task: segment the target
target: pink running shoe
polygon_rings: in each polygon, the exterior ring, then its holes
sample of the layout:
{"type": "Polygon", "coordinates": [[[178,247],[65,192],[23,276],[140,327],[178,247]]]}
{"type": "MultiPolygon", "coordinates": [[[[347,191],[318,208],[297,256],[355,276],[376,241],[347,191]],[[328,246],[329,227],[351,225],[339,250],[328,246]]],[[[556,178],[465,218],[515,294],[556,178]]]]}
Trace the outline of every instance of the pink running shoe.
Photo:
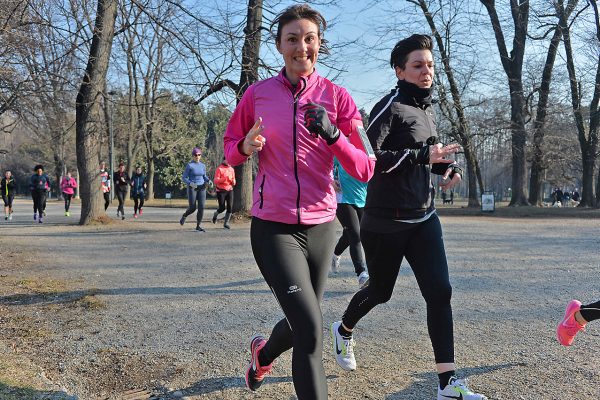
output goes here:
{"type": "Polygon", "coordinates": [[[575,313],[580,310],[581,306],[581,302],[577,300],[571,300],[568,304],[566,308],[565,315],[562,321],[558,324],[556,332],[557,332],[557,338],[560,343],[565,346],[570,346],[574,340],[575,336],[579,331],[583,330],[585,325],[581,325],[575,318],[575,313]]]}
{"type": "Polygon", "coordinates": [[[266,366],[260,366],[258,358],[258,352],[264,347],[267,342],[262,336],[256,335],[251,340],[251,360],[245,375],[246,385],[251,391],[256,391],[262,384],[265,376],[271,372],[273,363],[266,366]]]}

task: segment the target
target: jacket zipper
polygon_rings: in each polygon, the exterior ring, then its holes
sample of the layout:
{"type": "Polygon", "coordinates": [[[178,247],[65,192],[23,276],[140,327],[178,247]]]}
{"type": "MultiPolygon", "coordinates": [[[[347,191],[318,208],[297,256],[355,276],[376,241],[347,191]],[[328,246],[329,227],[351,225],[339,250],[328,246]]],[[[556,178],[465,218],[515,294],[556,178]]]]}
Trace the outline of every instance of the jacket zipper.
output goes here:
{"type": "Polygon", "coordinates": [[[302,78],[298,81],[305,84],[297,94],[292,93],[293,97],[293,134],[294,156],[294,172],[295,178],[297,185],[297,199],[296,203],[297,211],[297,223],[300,224],[301,217],[300,212],[300,191],[301,191],[298,173],[298,162],[297,139],[297,125],[296,121],[297,117],[297,107],[299,98],[302,93],[306,87],[306,84],[302,78]]]}
{"type": "Polygon", "coordinates": [[[260,187],[259,188],[259,192],[260,200],[259,209],[262,209],[263,207],[263,194],[265,179],[266,175],[263,175],[260,187]]]}

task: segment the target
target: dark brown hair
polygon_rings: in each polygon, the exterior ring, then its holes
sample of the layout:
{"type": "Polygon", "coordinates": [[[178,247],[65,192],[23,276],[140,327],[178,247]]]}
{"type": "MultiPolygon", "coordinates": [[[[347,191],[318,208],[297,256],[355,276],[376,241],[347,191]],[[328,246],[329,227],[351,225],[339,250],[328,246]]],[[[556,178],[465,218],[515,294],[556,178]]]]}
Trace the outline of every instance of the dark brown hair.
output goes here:
{"type": "Polygon", "coordinates": [[[327,41],[323,38],[323,33],[327,27],[327,23],[324,17],[317,11],[312,8],[307,4],[298,4],[286,8],[275,17],[270,27],[270,31],[273,32],[273,28],[277,26],[275,38],[276,43],[280,43],[281,39],[282,30],[284,26],[293,21],[305,19],[310,21],[316,24],[318,28],[318,32],[321,43],[319,53],[325,54],[329,54],[329,49],[327,45],[327,41]]]}
{"type": "Polygon", "coordinates": [[[432,51],[433,47],[433,43],[431,37],[427,35],[417,34],[413,34],[413,35],[405,39],[398,41],[391,53],[390,64],[392,68],[398,67],[403,70],[405,69],[408,56],[412,51],[419,50],[428,50],[432,51]]]}

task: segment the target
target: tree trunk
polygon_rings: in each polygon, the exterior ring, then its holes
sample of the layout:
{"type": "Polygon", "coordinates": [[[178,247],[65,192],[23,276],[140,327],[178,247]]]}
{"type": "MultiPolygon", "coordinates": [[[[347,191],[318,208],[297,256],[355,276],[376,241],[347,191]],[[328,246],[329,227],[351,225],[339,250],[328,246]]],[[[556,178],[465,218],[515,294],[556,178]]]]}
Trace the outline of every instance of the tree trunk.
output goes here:
{"type": "MultiPolygon", "coordinates": [[[[562,38],[562,31],[558,25],[554,28],[554,32],[550,42],[544,67],[540,86],[536,117],[534,124],[533,144],[530,182],[529,187],[529,203],[533,205],[540,206],[543,200],[542,187],[542,180],[546,166],[543,147],[545,131],[545,127],[552,74],[559,45],[562,38]]],[[[573,8],[567,9],[567,16],[571,13],[573,8]]]]}
{"type": "Polygon", "coordinates": [[[528,205],[525,186],[526,178],[526,160],[525,155],[526,135],[524,109],[525,104],[522,81],[522,69],[528,28],[529,6],[529,0],[510,0],[514,28],[513,47],[509,54],[506,45],[505,38],[495,6],[495,0],[479,0],[487,9],[495,36],[503,68],[507,76],[511,101],[511,134],[512,156],[512,196],[509,206],[528,205]]]}
{"type": "Polygon", "coordinates": [[[100,139],[103,133],[104,125],[101,119],[101,99],[109,64],[117,12],[117,0],[98,0],[97,12],[88,62],[76,100],[76,140],[77,162],[80,178],[80,190],[82,202],[81,215],[79,223],[83,225],[88,224],[100,216],[104,215],[103,198],[99,173],[99,155],[100,139]]]}
{"type": "MultiPolygon", "coordinates": [[[[557,3],[557,11],[560,27],[562,31],[564,39],[564,45],[569,76],[572,107],[576,126],[578,131],[578,138],[581,150],[582,158],[582,188],[581,201],[578,207],[592,207],[596,205],[596,199],[594,195],[594,174],[597,155],[598,139],[598,133],[600,117],[600,111],[598,107],[600,99],[600,59],[597,60],[594,90],[592,99],[589,109],[589,126],[586,127],[583,114],[581,101],[582,97],[581,88],[581,83],[577,79],[570,32],[570,26],[567,16],[567,12],[564,8],[563,2],[557,3]]],[[[597,7],[594,2],[590,2],[597,17],[597,7]]],[[[600,24],[597,25],[597,35],[600,40],[600,24]]],[[[573,3],[576,4],[577,0],[571,0],[568,7],[573,3]]]]}
{"type": "MultiPolygon", "coordinates": [[[[244,30],[245,36],[244,44],[242,50],[242,68],[240,78],[240,89],[237,95],[238,103],[247,88],[253,83],[258,81],[259,53],[261,42],[262,12],[262,0],[249,0],[248,5],[246,26],[244,30]]],[[[237,213],[240,212],[245,213],[249,212],[252,206],[253,168],[253,156],[246,162],[234,168],[238,184],[234,188],[234,197],[233,212],[237,213]]]]}
{"type": "Polygon", "coordinates": [[[510,86],[511,98],[511,136],[512,158],[512,196],[509,205],[514,206],[529,205],[526,194],[525,185],[527,176],[525,151],[526,145],[525,112],[525,101],[521,81],[519,76],[519,81],[510,86]]]}
{"type": "Polygon", "coordinates": [[[481,176],[480,171],[478,174],[479,166],[476,157],[470,146],[464,146],[465,159],[467,164],[468,178],[468,188],[469,192],[468,201],[468,207],[480,207],[480,203],[479,198],[477,195],[477,185],[478,181],[482,192],[484,191],[483,186],[481,180],[481,176]]]}
{"type": "Polygon", "coordinates": [[[155,159],[152,157],[148,159],[148,164],[147,169],[148,167],[147,178],[147,199],[152,201],[155,197],[154,188],[155,164],[155,159]]]}

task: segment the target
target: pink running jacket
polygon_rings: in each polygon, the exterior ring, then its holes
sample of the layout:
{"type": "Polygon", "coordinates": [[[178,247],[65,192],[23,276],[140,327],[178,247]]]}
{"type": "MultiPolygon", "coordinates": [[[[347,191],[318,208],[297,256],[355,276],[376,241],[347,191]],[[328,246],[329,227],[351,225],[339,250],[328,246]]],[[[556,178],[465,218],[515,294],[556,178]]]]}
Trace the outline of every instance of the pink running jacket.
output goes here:
{"type": "Polygon", "coordinates": [[[228,123],[224,137],[224,150],[227,161],[233,166],[241,164],[249,158],[240,151],[243,140],[258,118],[262,116],[264,129],[262,133],[267,142],[258,155],[258,172],[254,182],[252,215],[261,219],[289,224],[318,224],[331,221],[335,218],[337,204],[333,184],[333,157],[337,158],[345,170],[356,179],[365,182],[372,178],[375,162],[374,156],[369,157],[364,149],[358,129],[362,127],[361,116],[352,98],[345,89],[318,75],[315,70],[309,77],[302,77],[295,90],[285,76],[283,70],[276,76],[253,84],[245,92],[228,123]],[[330,120],[344,134],[330,147],[321,137],[313,137],[304,126],[304,105],[311,102],[322,105],[328,112],[330,120]]]}

